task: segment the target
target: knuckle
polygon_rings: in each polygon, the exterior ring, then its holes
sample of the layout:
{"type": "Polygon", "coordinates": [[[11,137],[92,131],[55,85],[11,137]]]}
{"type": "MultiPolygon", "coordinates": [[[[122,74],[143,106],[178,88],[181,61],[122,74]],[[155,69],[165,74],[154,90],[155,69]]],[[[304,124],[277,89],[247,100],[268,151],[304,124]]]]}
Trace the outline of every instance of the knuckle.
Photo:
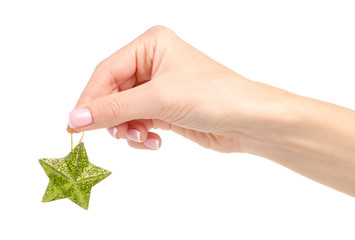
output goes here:
{"type": "Polygon", "coordinates": [[[147,36],[155,38],[166,38],[176,34],[173,31],[166,27],[161,25],[156,25],[147,30],[145,34],[147,36]]]}
{"type": "Polygon", "coordinates": [[[162,25],[156,25],[154,26],[150,28],[149,28],[147,32],[155,33],[159,33],[163,32],[172,31],[166,27],[162,25]]]}
{"type": "Polygon", "coordinates": [[[157,51],[158,45],[160,50],[168,48],[176,40],[177,36],[173,31],[163,26],[159,25],[155,26],[154,26],[149,29],[138,38],[138,42],[141,43],[141,46],[145,46],[145,50],[150,50],[153,56],[157,57],[160,54],[155,54],[156,49],[157,51]]]}
{"type": "Polygon", "coordinates": [[[98,71],[99,72],[106,68],[105,64],[105,60],[101,61],[95,68],[95,72],[98,71]]]}
{"type": "Polygon", "coordinates": [[[107,65],[106,61],[105,60],[101,62],[96,66],[95,71],[96,72],[108,79],[110,81],[114,81],[114,76],[112,72],[108,66],[107,65]]]}

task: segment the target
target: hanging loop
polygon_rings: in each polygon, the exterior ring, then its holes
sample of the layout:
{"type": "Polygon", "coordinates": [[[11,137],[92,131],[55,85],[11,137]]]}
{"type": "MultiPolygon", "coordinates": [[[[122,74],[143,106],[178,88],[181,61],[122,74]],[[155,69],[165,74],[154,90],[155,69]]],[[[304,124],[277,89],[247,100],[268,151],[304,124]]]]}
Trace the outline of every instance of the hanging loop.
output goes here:
{"type": "MultiPolygon", "coordinates": [[[[74,129],[70,128],[71,140],[71,151],[73,151],[73,130],[74,129]]],[[[78,143],[76,144],[80,144],[84,136],[84,132],[83,130],[82,135],[78,143]]]]}

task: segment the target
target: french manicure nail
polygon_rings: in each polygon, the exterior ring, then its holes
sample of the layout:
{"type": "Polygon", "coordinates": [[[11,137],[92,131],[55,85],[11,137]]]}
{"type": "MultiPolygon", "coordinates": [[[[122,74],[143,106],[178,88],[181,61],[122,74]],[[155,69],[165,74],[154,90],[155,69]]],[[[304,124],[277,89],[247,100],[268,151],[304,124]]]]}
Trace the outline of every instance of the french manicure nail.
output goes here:
{"type": "Polygon", "coordinates": [[[138,130],[132,129],[128,129],[126,135],[127,138],[133,141],[138,142],[142,142],[141,138],[141,134],[138,130]]]}
{"type": "Polygon", "coordinates": [[[69,113],[69,117],[68,122],[70,127],[73,128],[83,127],[91,124],[92,122],[93,121],[91,112],[86,108],[78,108],[80,109],[75,109],[69,113]]]}
{"type": "Polygon", "coordinates": [[[151,138],[148,138],[143,144],[148,148],[155,150],[159,149],[159,141],[155,139],[151,138]]]}
{"type": "Polygon", "coordinates": [[[108,129],[108,131],[111,135],[113,137],[117,139],[117,135],[118,129],[116,127],[112,127],[108,129]]]}

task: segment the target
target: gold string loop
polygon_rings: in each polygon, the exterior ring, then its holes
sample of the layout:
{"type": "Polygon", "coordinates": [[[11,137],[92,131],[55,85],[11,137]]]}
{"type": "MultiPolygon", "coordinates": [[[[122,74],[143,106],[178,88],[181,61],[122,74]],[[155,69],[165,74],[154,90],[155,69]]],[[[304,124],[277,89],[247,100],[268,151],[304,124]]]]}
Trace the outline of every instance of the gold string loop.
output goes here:
{"type": "MultiPolygon", "coordinates": [[[[71,151],[73,151],[73,130],[74,129],[70,128],[71,140],[71,151]]],[[[84,136],[84,132],[83,130],[82,135],[78,143],[76,144],[80,144],[84,136]]]]}

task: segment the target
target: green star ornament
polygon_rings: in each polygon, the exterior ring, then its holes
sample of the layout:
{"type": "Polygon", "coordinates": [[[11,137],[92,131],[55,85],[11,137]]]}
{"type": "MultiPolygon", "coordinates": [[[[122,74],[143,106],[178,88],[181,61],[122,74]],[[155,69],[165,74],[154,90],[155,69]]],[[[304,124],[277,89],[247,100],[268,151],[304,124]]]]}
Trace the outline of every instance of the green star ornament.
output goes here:
{"type": "Polygon", "coordinates": [[[54,158],[40,159],[39,161],[44,170],[49,178],[49,184],[41,202],[48,202],[64,198],[68,198],[75,203],[85,209],[88,209],[91,188],[111,174],[111,172],[96,166],[90,163],[83,142],[80,142],[65,158],[54,158]]]}

